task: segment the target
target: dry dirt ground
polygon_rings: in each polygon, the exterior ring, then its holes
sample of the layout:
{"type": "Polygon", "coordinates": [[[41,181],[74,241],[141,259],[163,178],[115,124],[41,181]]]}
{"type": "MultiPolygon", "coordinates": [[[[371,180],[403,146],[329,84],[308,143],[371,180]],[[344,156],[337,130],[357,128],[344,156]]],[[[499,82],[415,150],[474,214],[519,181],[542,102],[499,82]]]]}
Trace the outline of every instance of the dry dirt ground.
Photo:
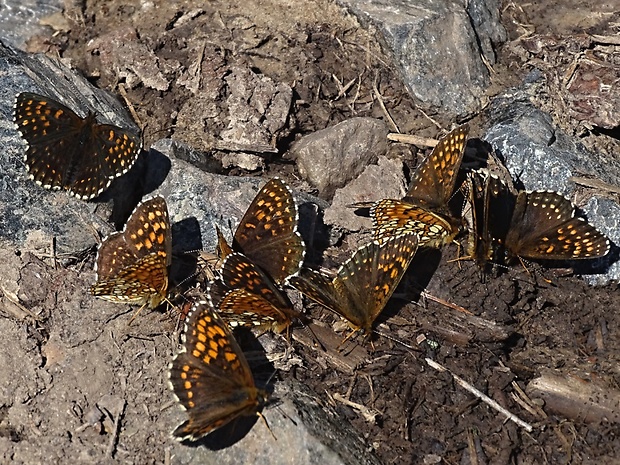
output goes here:
{"type": "MultiPolygon", "coordinates": [[[[458,327],[458,312],[421,297],[417,304],[394,299],[385,311],[379,331],[408,342],[411,349],[384,337],[375,338],[372,362],[352,369],[328,370],[313,350],[293,338],[295,349],[305,363],[280,375],[307,382],[324,402],[333,403],[328,394],[338,393],[377,414],[367,419],[358,410],[336,402],[339,413],[348,419],[384,463],[422,463],[423,457],[441,456],[444,463],[478,463],[467,458],[472,450],[494,463],[616,463],[620,453],[620,427],[600,418],[585,423],[579,413],[570,418],[532,407],[526,412],[514,398],[516,391],[548,370],[556,369],[579,382],[617,389],[619,384],[620,326],[620,293],[615,285],[593,289],[571,274],[548,270],[532,277],[519,268],[482,278],[474,264],[447,262],[458,253],[452,245],[444,250],[443,257],[420,257],[426,263],[437,258],[436,270],[410,273],[403,291],[415,294],[416,283],[428,283],[427,292],[463,307],[486,320],[511,329],[510,337],[458,327]],[[431,356],[535,426],[533,433],[526,433],[460,388],[448,374],[430,370],[423,360],[431,356]],[[429,339],[423,343],[418,338],[422,333],[429,339]]],[[[352,19],[327,0],[292,2],[282,0],[154,2],[161,6],[136,16],[138,2],[96,1],[68,2],[64,20],[56,20],[57,33],[31,41],[30,48],[66,57],[98,86],[124,96],[144,130],[145,146],[168,135],[206,152],[215,152],[209,133],[215,134],[227,125],[216,105],[210,107],[209,130],[194,128],[192,119],[201,113],[182,113],[183,104],[197,96],[171,78],[180,67],[202,66],[202,92],[215,102],[224,97],[215,82],[234,65],[252,69],[294,88],[294,103],[277,147],[282,154],[296,138],[355,116],[385,117],[371,89],[376,85],[390,113],[403,132],[436,138],[438,128],[415,108],[375,41],[352,19]],[[114,70],[106,46],[117,40],[141,44],[140,54],[152,65],[157,58],[162,81],[149,87],[137,79],[135,69],[114,70]],[[342,86],[352,80],[356,85],[342,93],[342,86]],[[90,40],[105,37],[96,47],[90,40]]],[[[512,41],[498,52],[493,92],[516,84],[530,68],[522,55],[513,53],[526,26],[538,32],[571,36],[574,23],[584,30],[600,24],[583,24],[591,16],[568,0],[519,7],[507,3],[502,13],[512,41]]],[[[124,338],[120,357],[146,363],[140,340],[171,330],[173,323],[156,331],[124,338]]],[[[272,155],[260,177],[279,175],[298,188],[293,163],[272,155]]],[[[157,439],[136,431],[144,447],[137,452],[144,462],[158,462],[157,439]]],[[[413,168],[419,155],[414,147],[393,145],[413,168]]],[[[45,320],[36,331],[32,344],[45,343],[45,320]]],[[[616,143],[599,141],[589,132],[584,141],[592,146],[616,143]]],[[[349,254],[349,241],[345,236],[340,244],[341,258],[349,254]]],[[[432,117],[446,129],[454,123],[439,114],[432,117]]],[[[470,123],[474,137],[485,122],[474,118],[470,123]]],[[[313,316],[329,321],[333,317],[312,306],[313,316]]],[[[104,368],[109,361],[92,358],[88,359],[104,368]]],[[[147,315],[144,323],[160,321],[147,315]]],[[[247,174],[236,168],[230,175],[247,174]]],[[[423,269],[414,262],[412,270],[423,269]]]]}

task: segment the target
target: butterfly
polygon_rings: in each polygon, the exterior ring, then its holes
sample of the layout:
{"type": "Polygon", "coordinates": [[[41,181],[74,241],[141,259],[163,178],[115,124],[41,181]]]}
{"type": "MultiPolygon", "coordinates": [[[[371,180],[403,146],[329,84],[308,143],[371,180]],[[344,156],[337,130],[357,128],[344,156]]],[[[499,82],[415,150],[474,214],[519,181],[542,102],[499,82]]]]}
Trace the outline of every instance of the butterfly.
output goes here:
{"type": "Polygon", "coordinates": [[[361,208],[370,206],[370,215],[373,221],[375,239],[381,242],[393,235],[411,232],[418,234],[420,246],[438,247],[451,242],[460,229],[460,222],[452,217],[448,204],[454,192],[467,140],[468,130],[467,125],[462,125],[441,138],[431,153],[414,172],[410,188],[403,200],[387,199],[380,200],[370,205],[363,203],[354,204],[353,207],[361,208]]]}
{"type": "Polygon", "coordinates": [[[256,387],[252,372],[244,355],[227,325],[212,308],[209,302],[203,300],[195,303],[188,316],[183,337],[183,348],[175,357],[169,367],[169,385],[178,401],[187,412],[188,418],[171,433],[180,440],[197,440],[239,417],[257,415],[267,402],[268,393],[256,387]]]}
{"type": "Polygon", "coordinates": [[[513,210],[515,205],[515,197],[510,190],[509,186],[496,176],[485,169],[479,169],[468,173],[464,186],[466,193],[466,200],[462,214],[463,220],[467,224],[468,236],[466,244],[466,252],[470,258],[477,262],[480,267],[485,269],[489,263],[499,264],[502,260],[500,254],[507,235],[513,210]]]}
{"type": "Polygon", "coordinates": [[[24,158],[31,179],[43,187],[53,189],[63,189],[78,198],[86,200],[96,197],[108,187],[113,179],[127,172],[134,164],[141,150],[141,140],[139,136],[113,125],[97,123],[95,113],[90,113],[84,118],[79,117],[76,113],[59,102],[46,96],[25,92],[17,96],[14,112],[14,122],[28,146],[24,158]]]}
{"type": "Polygon", "coordinates": [[[165,199],[159,195],[142,201],[134,210],[122,231],[111,234],[103,240],[98,250],[96,262],[97,283],[91,287],[91,293],[96,296],[113,302],[143,305],[148,304],[150,308],[156,308],[166,297],[168,282],[168,268],[171,262],[171,233],[167,207],[165,199]]]}
{"type": "Polygon", "coordinates": [[[309,268],[302,268],[297,275],[290,276],[288,283],[311,299],[347,319],[355,330],[361,330],[367,335],[372,333],[372,325],[387,303],[407,269],[418,247],[418,237],[414,232],[386,238],[382,243],[375,240],[361,247],[338,270],[335,277],[331,278],[309,268]]]}
{"type": "Polygon", "coordinates": [[[209,286],[209,293],[214,305],[231,325],[272,327],[279,332],[290,324],[293,318],[300,318],[301,314],[294,310],[289,300],[276,286],[283,284],[286,278],[298,271],[305,256],[305,245],[297,229],[298,217],[297,208],[293,195],[285,183],[277,177],[264,184],[244,215],[235,233],[232,248],[226,241],[218,228],[218,250],[222,263],[219,269],[219,276],[209,286]]]}
{"type": "Polygon", "coordinates": [[[583,218],[575,216],[575,207],[572,202],[557,192],[545,191],[535,191],[531,192],[521,191],[517,195],[514,208],[504,243],[504,255],[507,264],[513,262],[516,257],[534,259],[563,260],[590,259],[604,256],[609,252],[610,246],[609,239],[592,226],[583,218]]]}

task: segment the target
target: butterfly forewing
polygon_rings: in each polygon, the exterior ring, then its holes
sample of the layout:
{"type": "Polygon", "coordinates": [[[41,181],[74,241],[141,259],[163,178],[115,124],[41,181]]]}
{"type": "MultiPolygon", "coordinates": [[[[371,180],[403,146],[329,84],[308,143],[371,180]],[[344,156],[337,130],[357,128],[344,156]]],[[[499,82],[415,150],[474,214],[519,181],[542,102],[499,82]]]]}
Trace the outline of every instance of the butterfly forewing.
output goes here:
{"type": "Polygon", "coordinates": [[[112,179],[127,172],[136,160],[141,148],[141,142],[139,136],[115,126],[98,124],[93,114],[89,114],[86,118],[81,118],[66,106],[48,97],[32,93],[20,93],[16,99],[14,120],[28,147],[24,158],[30,175],[37,183],[47,188],[64,189],[79,198],[88,199],[95,197],[108,187],[112,179]]]}
{"type": "Polygon", "coordinates": [[[183,348],[170,365],[169,372],[169,380],[170,386],[178,400],[187,412],[189,418],[173,431],[173,435],[182,440],[197,440],[238,417],[254,415],[264,404],[268,394],[256,387],[252,373],[244,355],[225,322],[217,315],[207,301],[198,301],[189,314],[185,328],[183,348]]]}
{"type": "Polygon", "coordinates": [[[528,192],[523,191],[518,194],[506,242],[507,255],[509,259],[515,256],[534,259],[548,259],[559,260],[597,258],[607,254],[609,250],[609,240],[585,220],[575,216],[575,207],[570,201],[557,192],[542,191],[528,192]]]}
{"type": "Polygon", "coordinates": [[[290,278],[290,283],[310,298],[344,317],[357,329],[361,329],[368,335],[372,330],[372,324],[383,309],[403,276],[417,249],[418,243],[416,234],[405,234],[388,239],[382,243],[374,241],[358,249],[348,261],[343,264],[332,280],[314,271],[302,269],[298,275],[290,278]]]}
{"type": "Polygon", "coordinates": [[[168,284],[168,269],[171,259],[171,236],[169,219],[166,203],[163,197],[157,196],[140,203],[131,215],[123,231],[112,234],[102,241],[97,254],[96,264],[97,282],[91,289],[92,294],[101,298],[115,302],[139,303],[148,303],[153,309],[165,298],[168,284]]]}
{"type": "Polygon", "coordinates": [[[462,125],[441,138],[431,153],[414,172],[410,188],[403,200],[411,204],[424,206],[432,210],[443,210],[453,194],[457,179],[457,175],[462,161],[469,131],[468,125],[462,125]]]}
{"type": "Polygon", "coordinates": [[[281,179],[275,178],[266,183],[252,202],[241,221],[235,233],[234,242],[241,252],[268,273],[275,282],[279,284],[283,283],[286,278],[299,270],[305,254],[305,245],[297,229],[298,217],[296,202],[288,186],[281,179]]]}

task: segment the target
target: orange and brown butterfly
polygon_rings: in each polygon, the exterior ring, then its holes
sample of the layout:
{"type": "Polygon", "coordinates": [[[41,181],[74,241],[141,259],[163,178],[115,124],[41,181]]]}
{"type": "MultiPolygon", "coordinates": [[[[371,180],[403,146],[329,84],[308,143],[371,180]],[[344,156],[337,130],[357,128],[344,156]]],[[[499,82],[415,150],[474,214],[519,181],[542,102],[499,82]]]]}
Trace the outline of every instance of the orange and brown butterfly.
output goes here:
{"type": "Polygon", "coordinates": [[[274,178],[264,185],[248,208],[235,232],[232,248],[226,241],[218,228],[218,252],[222,262],[218,271],[219,275],[209,286],[209,294],[214,306],[220,311],[223,318],[233,326],[257,326],[281,331],[289,325],[293,319],[302,317],[300,313],[294,310],[288,298],[279,288],[289,276],[298,272],[305,256],[305,246],[298,229],[298,216],[297,205],[290,189],[281,179],[274,178]]]}
{"type": "Polygon", "coordinates": [[[463,217],[468,224],[469,233],[467,247],[467,253],[483,267],[489,264],[509,265],[516,262],[516,258],[530,259],[563,260],[589,259],[602,257],[609,252],[610,244],[607,238],[582,218],[575,216],[575,206],[560,193],[549,191],[518,192],[515,196],[510,190],[508,186],[497,177],[485,170],[477,170],[469,173],[466,182],[468,197],[463,217]]]}
{"type": "Polygon", "coordinates": [[[370,215],[373,221],[375,239],[381,242],[394,235],[413,232],[419,235],[419,246],[439,247],[452,241],[459,231],[460,221],[453,217],[448,204],[453,195],[468,136],[468,125],[462,125],[441,138],[430,154],[414,172],[410,188],[405,197],[401,200],[391,199],[384,199],[371,203],[359,203],[350,205],[355,208],[370,208],[370,215]]]}
{"type": "Polygon", "coordinates": [[[367,336],[371,334],[373,323],[384,308],[402,278],[415,254],[418,246],[418,236],[414,233],[408,233],[396,236],[391,236],[380,242],[374,241],[361,247],[339,269],[333,278],[308,268],[302,268],[297,275],[291,276],[287,282],[311,299],[347,319],[354,329],[363,331],[367,336]]]}
{"type": "Polygon", "coordinates": [[[472,259],[480,266],[483,271],[487,271],[488,265],[503,264],[502,252],[515,204],[515,196],[508,185],[497,176],[485,169],[479,169],[469,172],[463,186],[465,193],[465,202],[462,214],[463,221],[467,230],[467,237],[465,249],[467,254],[466,259],[472,259]]]}
{"type": "Polygon", "coordinates": [[[14,111],[14,122],[28,146],[24,158],[31,179],[41,186],[51,189],[63,189],[83,200],[94,198],[106,189],[114,179],[127,172],[134,164],[141,150],[141,138],[129,131],[113,125],[97,123],[94,112],[83,118],[61,103],[49,97],[33,93],[25,92],[17,96],[14,111]]]}
{"type": "Polygon", "coordinates": [[[234,251],[242,253],[263,270],[276,284],[281,285],[287,277],[296,273],[301,266],[305,255],[305,245],[298,229],[298,211],[296,202],[290,189],[280,178],[273,178],[262,187],[248,208],[238,226],[234,235],[232,248],[226,241],[222,234],[218,234],[218,247],[220,259],[224,259],[229,254],[234,251]]]}
{"type": "Polygon", "coordinates": [[[181,406],[187,411],[188,418],[171,433],[180,440],[190,440],[195,441],[239,417],[257,415],[267,401],[269,393],[256,387],[253,375],[245,357],[227,325],[213,309],[208,301],[199,301],[194,304],[186,322],[182,349],[175,357],[169,367],[169,384],[181,406]]]}
{"type": "Polygon", "coordinates": [[[516,258],[552,260],[571,260],[599,258],[605,256],[610,251],[610,240],[591,225],[583,218],[575,216],[575,207],[572,202],[559,193],[550,191],[536,191],[530,192],[520,191],[517,196],[513,212],[503,245],[505,249],[504,256],[507,264],[514,262],[516,258]]]}
{"type": "Polygon", "coordinates": [[[134,210],[122,231],[111,234],[103,240],[98,250],[96,262],[97,283],[91,287],[91,293],[96,296],[113,302],[146,305],[153,309],[166,299],[168,285],[168,270],[171,260],[171,232],[167,207],[164,197],[157,196],[142,201],[134,210]]]}

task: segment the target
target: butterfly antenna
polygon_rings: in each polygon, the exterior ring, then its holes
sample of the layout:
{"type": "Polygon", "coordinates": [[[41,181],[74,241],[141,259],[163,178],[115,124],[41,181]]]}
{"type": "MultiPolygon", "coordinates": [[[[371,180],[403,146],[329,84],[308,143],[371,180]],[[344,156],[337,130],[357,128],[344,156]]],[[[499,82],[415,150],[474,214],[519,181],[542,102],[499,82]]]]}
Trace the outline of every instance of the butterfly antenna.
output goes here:
{"type": "Polygon", "coordinates": [[[306,324],[302,322],[303,326],[301,327],[311,334],[313,340],[323,352],[327,352],[327,350],[311,327],[310,324],[306,324]]]}
{"type": "Polygon", "coordinates": [[[464,313],[468,315],[473,315],[473,313],[463,307],[440,298],[426,292],[427,291],[422,291],[420,295],[427,299],[435,302],[457,311],[464,313]]]}
{"type": "MultiPolygon", "coordinates": [[[[337,347],[336,349],[338,352],[342,352],[344,344],[355,335],[356,335],[359,330],[359,328],[355,329],[352,329],[350,333],[345,337],[337,347]]],[[[374,351],[374,346],[373,349],[374,351]]]]}
{"type": "Polygon", "coordinates": [[[377,330],[374,330],[374,334],[375,333],[379,336],[392,341],[410,350],[419,352],[419,348],[417,351],[415,347],[414,347],[410,345],[399,339],[385,333],[383,333],[377,330]]]}
{"type": "MultiPolygon", "coordinates": [[[[521,265],[527,273],[532,279],[532,284],[536,285],[536,275],[532,272],[529,269],[526,265],[526,264],[525,260],[521,258],[523,257],[518,256],[521,265]]],[[[552,285],[554,284],[553,281],[545,277],[539,269],[539,273],[541,277],[547,284],[552,285]]]]}
{"type": "Polygon", "coordinates": [[[270,427],[265,416],[260,412],[256,412],[257,416],[259,416],[263,421],[265,425],[269,431],[274,440],[277,441],[277,438],[270,427]]]}
{"type": "Polygon", "coordinates": [[[146,306],[147,304],[145,303],[135,312],[127,324],[127,326],[131,326],[133,322],[136,318],[146,306]]]}

